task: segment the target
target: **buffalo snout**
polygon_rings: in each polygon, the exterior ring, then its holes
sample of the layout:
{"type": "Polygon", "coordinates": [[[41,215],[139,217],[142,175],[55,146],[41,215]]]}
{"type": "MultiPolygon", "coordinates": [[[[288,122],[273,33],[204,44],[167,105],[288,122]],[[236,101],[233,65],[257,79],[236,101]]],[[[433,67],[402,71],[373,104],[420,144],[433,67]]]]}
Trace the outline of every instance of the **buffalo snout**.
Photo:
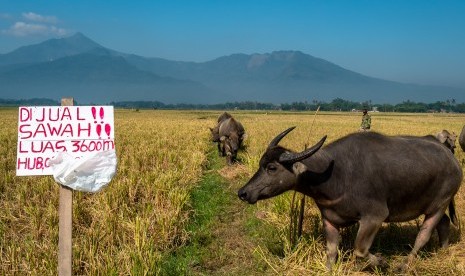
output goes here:
{"type": "Polygon", "coordinates": [[[242,201],[246,201],[247,195],[247,193],[243,188],[238,191],[238,196],[242,201]]]}
{"type": "Polygon", "coordinates": [[[238,196],[241,200],[246,202],[250,204],[254,204],[258,201],[258,197],[256,196],[252,196],[253,192],[249,192],[247,191],[247,187],[242,187],[238,192],[238,196]]]}

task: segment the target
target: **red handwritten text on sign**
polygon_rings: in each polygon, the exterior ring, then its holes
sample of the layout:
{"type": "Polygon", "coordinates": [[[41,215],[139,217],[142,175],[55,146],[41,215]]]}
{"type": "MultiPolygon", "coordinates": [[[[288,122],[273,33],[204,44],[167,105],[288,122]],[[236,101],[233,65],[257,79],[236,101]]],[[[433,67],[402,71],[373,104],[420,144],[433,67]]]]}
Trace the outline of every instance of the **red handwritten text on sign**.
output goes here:
{"type": "Polygon", "coordinates": [[[78,158],[97,152],[109,150],[115,148],[114,139],[114,115],[112,106],[55,106],[51,107],[19,107],[18,126],[17,167],[17,175],[47,175],[52,173],[49,167],[49,161],[59,152],[65,151],[70,154],[78,158]]]}

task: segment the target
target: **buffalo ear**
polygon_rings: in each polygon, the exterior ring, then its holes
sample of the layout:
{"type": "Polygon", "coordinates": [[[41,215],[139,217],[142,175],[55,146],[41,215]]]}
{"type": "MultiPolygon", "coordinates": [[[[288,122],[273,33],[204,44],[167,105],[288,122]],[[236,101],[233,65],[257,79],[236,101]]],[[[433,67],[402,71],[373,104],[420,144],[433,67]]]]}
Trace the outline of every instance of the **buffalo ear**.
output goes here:
{"type": "Polygon", "coordinates": [[[308,167],[304,164],[300,162],[295,162],[292,167],[292,169],[295,175],[297,176],[301,174],[302,174],[308,170],[308,167]]]}

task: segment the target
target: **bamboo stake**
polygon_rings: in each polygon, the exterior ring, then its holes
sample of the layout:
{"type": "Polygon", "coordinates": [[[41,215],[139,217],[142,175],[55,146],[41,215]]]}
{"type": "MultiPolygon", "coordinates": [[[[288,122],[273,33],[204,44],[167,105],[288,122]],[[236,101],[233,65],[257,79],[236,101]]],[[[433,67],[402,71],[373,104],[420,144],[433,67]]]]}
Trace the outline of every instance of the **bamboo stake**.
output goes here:
{"type": "MultiPolygon", "coordinates": [[[[72,204],[73,190],[63,185],[60,185],[59,191],[59,241],[58,264],[58,275],[63,276],[68,276],[72,275],[72,204]]],[[[62,106],[73,106],[74,102],[74,98],[62,98],[61,103],[62,106]]]]}

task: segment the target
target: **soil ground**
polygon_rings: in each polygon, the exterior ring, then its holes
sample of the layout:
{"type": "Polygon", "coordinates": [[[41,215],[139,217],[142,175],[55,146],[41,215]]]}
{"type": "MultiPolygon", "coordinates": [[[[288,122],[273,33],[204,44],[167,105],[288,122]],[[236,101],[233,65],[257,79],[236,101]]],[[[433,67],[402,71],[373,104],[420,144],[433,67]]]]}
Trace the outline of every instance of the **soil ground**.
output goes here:
{"type": "Polygon", "coordinates": [[[218,157],[216,152],[209,154],[209,161],[203,178],[198,188],[192,194],[192,204],[194,209],[193,222],[188,228],[191,236],[189,243],[175,251],[168,257],[161,272],[166,275],[270,275],[269,267],[258,255],[255,250],[263,241],[260,235],[261,229],[257,229],[261,224],[255,213],[256,209],[239,200],[237,196],[237,191],[246,181],[244,166],[238,163],[228,167],[224,158],[218,157]]]}

